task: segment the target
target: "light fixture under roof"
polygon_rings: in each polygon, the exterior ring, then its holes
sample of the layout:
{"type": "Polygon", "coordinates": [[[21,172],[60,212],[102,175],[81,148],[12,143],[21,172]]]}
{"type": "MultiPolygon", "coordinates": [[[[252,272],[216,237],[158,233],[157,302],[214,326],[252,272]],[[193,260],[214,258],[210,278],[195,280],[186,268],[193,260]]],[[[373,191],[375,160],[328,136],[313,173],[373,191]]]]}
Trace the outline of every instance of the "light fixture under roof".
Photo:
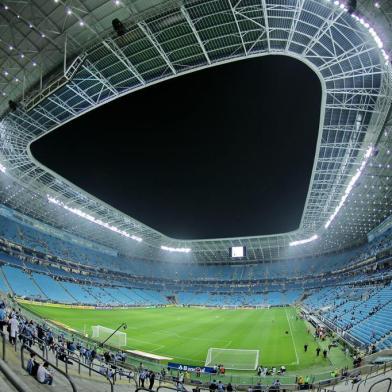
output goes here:
{"type": "Polygon", "coordinates": [[[289,246],[296,246],[308,243],[316,240],[317,238],[318,240],[318,235],[316,234],[308,238],[300,240],[293,241],[289,243],[289,246]]]}
{"type": "Polygon", "coordinates": [[[74,214],[96,224],[128,238],[132,239],[138,242],[142,242],[142,238],[135,235],[129,234],[129,233],[101,220],[96,218],[89,214],[88,214],[81,210],[73,207],[70,207],[63,202],[47,194],[47,198],[50,203],[57,205],[74,214]]]}
{"type": "Polygon", "coordinates": [[[190,248],[178,248],[170,247],[162,245],[161,248],[163,250],[171,252],[186,253],[192,252],[190,248]]]}
{"type": "Polygon", "coordinates": [[[352,177],[340,201],[332,215],[330,216],[325,225],[325,229],[327,229],[330,225],[342,207],[347,198],[352,190],[355,184],[359,178],[363,171],[369,159],[373,152],[374,151],[372,146],[370,146],[367,150],[362,161],[360,166],[357,170],[356,174],[352,177]]]}

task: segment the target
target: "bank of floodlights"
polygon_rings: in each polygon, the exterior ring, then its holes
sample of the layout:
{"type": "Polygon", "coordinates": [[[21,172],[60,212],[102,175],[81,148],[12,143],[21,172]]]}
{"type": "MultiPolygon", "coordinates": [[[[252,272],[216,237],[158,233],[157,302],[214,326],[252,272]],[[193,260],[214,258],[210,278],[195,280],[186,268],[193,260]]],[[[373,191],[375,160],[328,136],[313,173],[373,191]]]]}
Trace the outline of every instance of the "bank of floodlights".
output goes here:
{"type": "Polygon", "coordinates": [[[189,248],[176,248],[162,245],[161,248],[163,250],[171,252],[186,253],[190,253],[191,251],[191,249],[189,248]]]}
{"type": "Polygon", "coordinates": [[[65,203],[47,194],[47,198],[49,202],[63,208],[64,209],[87,220],[121,235],[134,240],[138,242],[142,242],[142,238],[139,237],[132,234],[130,234],[125,231],[120,229],[90,215],[79,209],[67,206],[65,203]]]}
{"type": "Polygon", "coordinates": [[[340,201],[332,215],[330,216],[325,225],[325,229],[327,229],[330,225],[342,207],[344,203],[348,197],[354,186],[357,181],[361,175],[366,165],[374,150],[372,146],[367,149],[367,150],[362,161],[360,166],[357,170],[356,174],[352,177],[340,201]]]}
{"type": "Polygon", "coordinates": [[[318,235],[316,234],[308,238],[300,240],[290,242],[289,245],[290,246],[296,246],[308,243],[314,241],[318,239],[318,235]]]}

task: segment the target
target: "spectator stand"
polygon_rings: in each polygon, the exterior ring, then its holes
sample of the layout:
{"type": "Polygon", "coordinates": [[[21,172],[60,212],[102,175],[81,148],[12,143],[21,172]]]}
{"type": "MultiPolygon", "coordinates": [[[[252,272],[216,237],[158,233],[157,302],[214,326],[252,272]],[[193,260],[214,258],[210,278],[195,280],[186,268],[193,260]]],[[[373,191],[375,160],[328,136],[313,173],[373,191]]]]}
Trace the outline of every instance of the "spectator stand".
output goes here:
{"type": "MultiPolygon", "coordinates": [[[[98,374],[99,378],[104,377],[105,381],[109,383],[111,392],[114,392],[114,386],[117,376],[120,380],[125,376],[129,382],[133,381],[137,388],[137,382],[134,376],[134,373],[120,367],[115,363],[104,363],[108,370],[110,365],[112,370],[109,377],[107,373],[103,373],[97,369],[103,367],[103,361],[93,361],[88,365],[81,362],[80,357],[76,352],[71,352],[65,348],[60,344],[53,346],[49,349],[45,341],[36,337],[29,337],[19,334],[15,345],[7,344],[7,333],[0,331],[1,349],[3,361],[6,359],[6,347],[9,352],[17,352],[20,348],[20,358],[21,368],[26,370],[25,361],[25,352],[33,353],[37,357],[44,361],[49,363],[50,366],[61,374],[67,379],[69,384],[74,392],[77,390],[74,382],[68,380],[70,371],[69,366],[70,361],[78,367],[77,371],[73,369],[72,373],[86,379],[87,375],[91,377],[98,374]],[[37,346],[42,353],[40,354],[30,346],[37,346]],[[64,350],[67,353],[60,359],[59,353],[64,354],[64,350]]],[[[27,320],[19,314],[19,319],[27,320]]],[[[62,343],[59,339],[58,343],[62,343]]],[[[23,389],[27,391],[28,389],[23,389]]]]}

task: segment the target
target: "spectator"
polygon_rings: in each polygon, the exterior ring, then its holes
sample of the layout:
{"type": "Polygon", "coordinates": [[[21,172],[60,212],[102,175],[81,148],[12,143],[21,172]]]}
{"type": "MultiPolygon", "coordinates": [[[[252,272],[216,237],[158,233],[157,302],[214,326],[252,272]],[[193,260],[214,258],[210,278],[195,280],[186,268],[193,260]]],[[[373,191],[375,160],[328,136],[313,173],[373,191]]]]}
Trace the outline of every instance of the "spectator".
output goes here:
{"type": "Polygon", "coordinates": [[[216,382],[214,379],[213,382],[210,383],[209,387],[209,391],[211,392],[215,392],[217,388],[216,382]]]}
{"type": "Polygon", "coordinates": [[[107,374],[107,370],[105,366],[102,364],[101,364],[99,368],[99,373],[103,375],[106,375],[107,374]]]}
{"type": "Polygon", "coordinates": [[[143,369],[139,374],[139,387],[140,387],[144,388],[144,384],[147,374],[146,370],[143,369]]]}
{"type": "Polygon", "coordinates": [[[43,363],[45,364],[39,366],[37,373],[37,379],[41,384],[45,384],[52,385],[53,380],[53,376],[50,373],[48,369],[49,366],[48,362],[43,363]]]}
{"type": "Polygon", "coordinates": [[[304,385],[305,381],[303,376],[299,376],[298,378],[297,376],[297,383],[300,387],[304,385]]]}
{"type": "Polygon", "coordinates": [[[182,391],[183,389],[184,391],[183,383],[184,385],[184,373],[182,372],[180,372],[178,377],[177,388],[177,389],[182,391]]]}
{"type": "Polygon", "coordinates": [[[30,359],[28,361],[26,369],[29,374],[32,375],[32,372],[35,361],[36,363],[35,358],[36,354],[32,353],[30,353],[30,359]]]}
{"type": "Polygon", "coordinates": [[[16,315],[13,315],[9,322],[10,332],[9,339],[11,344],[16,344],[16,336],[18,332],[18,329],[19,323],[16,317],[16,315]]]}
{"type": "Polygon", "coordinates": [[[355,384],[360,382],[361,380],[361,375],[359,374],[355,375],[354,375],[352,379],[352,384],[355,384]]]}
{"type": "Polygon", "coordinates": [[[93,348],[90,353],[90,359],[91,365],[96,357],[96,352],[94,348],[93,348]]]}
{"type": "Polygon", "coordinates": [[[255,387],[254,387],[253,391],[256,392],[262,392],[262,388],[260,383],[259,381],[255,387]]]}
{"type": "Polygon", "coordinates": [[[223,392],[225,389],[224,385],[219,379],[217,387],[218,392],[223,392]]]}
{"type": "Polygon", "coordinates": [[[6,324],[6,319],[7,315],[5,309],[4,310],[4,305],[3,303],[0,307],[0,331],[4,331],[3,328],[6,324]]]}
{"type": "Polygon", "coordinates": [[[106,375],[108,379],[114,379],[115,371],[114,373],[113,369],[109,368],[107,369],[107,373],[106,375]]]}
{"type": "Polygon", "coordinates": [[[148,389],[151,390],[152,390],[153,386],[154,386],[155,378],[155,374],[152,370],[149,375],[149,385],[148,389]]]}

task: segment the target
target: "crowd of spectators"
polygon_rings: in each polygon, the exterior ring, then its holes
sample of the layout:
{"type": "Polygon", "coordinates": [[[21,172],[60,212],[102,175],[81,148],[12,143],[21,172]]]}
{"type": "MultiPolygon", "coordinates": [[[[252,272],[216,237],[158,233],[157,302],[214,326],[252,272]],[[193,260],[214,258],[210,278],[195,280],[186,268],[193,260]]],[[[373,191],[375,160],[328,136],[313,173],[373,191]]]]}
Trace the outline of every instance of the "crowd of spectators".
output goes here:
{"type": "MultiPolygon", "coordinates": [[[[96,345],[90,346],[79,340],[76,340],[73,336],[70,338],[65,337],[64,333],[55,334],[48,325],[27,319],[22,313],[20,308],[17,309],[7,305],[5,300],[0,299],[0,331],[4,333],[7,332],[10,344],[15,345],[19,343],[31,348],[36,345],[43,352],[52,353],[54,357],[58,360],[71,365],[76,361],[90,367],[113,381],[118,374],[130,378],[134,378],[134,373],[130,370],[125,369],[118,365],[126,361],[126,355],[123,351],[113,352],[106,351],[102,354],[98,353],[96,345]]],[[[31,352],[30,357],[26,369],[39,383],[52,385],[54,370],[50,368],[48,361],[40,362],[35,353],[31,352]]]]}

